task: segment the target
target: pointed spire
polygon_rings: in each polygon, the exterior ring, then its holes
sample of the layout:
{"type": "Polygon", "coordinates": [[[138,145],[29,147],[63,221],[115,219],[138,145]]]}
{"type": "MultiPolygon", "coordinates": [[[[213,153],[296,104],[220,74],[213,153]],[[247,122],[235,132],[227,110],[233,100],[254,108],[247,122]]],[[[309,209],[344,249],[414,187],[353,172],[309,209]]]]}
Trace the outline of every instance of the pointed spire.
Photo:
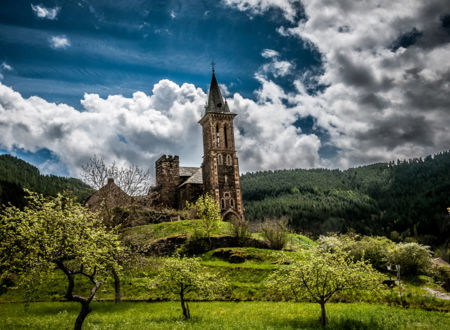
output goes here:
{"type": "Polygon", "coordinates": [[[212,77],[209,92],[208,102],[206,108],[206,112],[229,112],[228,106],[225,106],[226,104],[221,94],[220,89],[215,76],[215,72],[214,67],[215,63],[213,61],[212,64],[212,77]]]}

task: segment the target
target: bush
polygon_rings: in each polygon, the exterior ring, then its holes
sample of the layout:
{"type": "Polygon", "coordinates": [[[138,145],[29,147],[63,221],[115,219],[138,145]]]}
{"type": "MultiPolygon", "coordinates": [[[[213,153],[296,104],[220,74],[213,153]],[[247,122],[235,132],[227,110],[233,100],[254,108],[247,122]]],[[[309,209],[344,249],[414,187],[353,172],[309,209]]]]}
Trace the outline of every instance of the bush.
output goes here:
{"type": "Polygon", "coordinates": [[[394,249],[395,245],[392,241],[384,237],[377,237],[365,236],[361,238],[361,240],[356,242],[356,249],[352,251],[353,256],[358,260],[363,258],[372,264],[373,267],[379,270],[386,270],[386,265],[389,260],[391,251],[394,249]]]}
{"type": "Polygon", "coordinates": [[[232,225],[231,230],[231,234],[236,240],[240,245],[245,245],[245,244],[251,236],[251,232],[250,232],[248,227],[249,227],[248,221],[244,220],[246,219],[241,219],[235,216],[231,216],[230,222],[232,225]]]}
{"type": "Polygon", "coordinates": [[[429,273],[431,264],[431,252],[429,247],[416,243],[410,242],[412,243],[401,243],[397,244],[392,253],[391,262],[394,264],[399,264],[401,267],[401,273],[407,275],[425,274],[429,273]]]}
{"type": "Polygon", "coordinates": [[[266,221],[262,224],[261,229],[262,234],[268,243],[271,249],[282,250],[286,246],[288,239],[288,230],[287,226],[286,221],[280,220],[275,221],[266,221]]]}
{"type": "Polygon", "coordinates": [[[372,264],[373,267],[379,270],[386,270],[386,265],[390,259],[390,255],[396,244],[384,237],[360,236],[353,234],[347,234],[344,235],[320,236],[318,242],[321,249],[326,251],[333,252],[345,251],[353,258],[356,260],[365,260],[372,264]]]}

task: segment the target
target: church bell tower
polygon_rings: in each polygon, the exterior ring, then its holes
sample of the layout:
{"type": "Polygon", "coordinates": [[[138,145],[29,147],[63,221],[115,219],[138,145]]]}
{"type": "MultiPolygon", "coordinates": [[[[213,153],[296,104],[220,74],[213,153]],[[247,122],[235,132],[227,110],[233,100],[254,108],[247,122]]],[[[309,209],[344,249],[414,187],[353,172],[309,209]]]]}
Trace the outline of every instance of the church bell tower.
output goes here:
{"type": "Polygon", "coordinates": [[[238,159],[236,153],[235,146],[233,121],[236,114],[230,112],[227,102],[222,97],[215,75],[214,67],[213,66],[212,76],[207,103],[204,116],[199,122],[202,126],[203,132],[203,141],[204,153],[202,167],[204,192],[215,198],[219,203],[223,220],[226,220],[233,215],[239,218],[243,218],[243,207],[240,183],[238,159]]]}

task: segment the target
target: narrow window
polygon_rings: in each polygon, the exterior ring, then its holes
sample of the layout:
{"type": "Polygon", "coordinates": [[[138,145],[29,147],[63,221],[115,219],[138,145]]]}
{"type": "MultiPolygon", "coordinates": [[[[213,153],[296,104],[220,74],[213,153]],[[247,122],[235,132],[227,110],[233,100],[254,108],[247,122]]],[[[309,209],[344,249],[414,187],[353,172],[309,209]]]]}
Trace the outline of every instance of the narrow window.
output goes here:
{"type": "Polygon", "coordinates": [[[227,155],[226,158],[226,165],[232,165],[232,159],[231,155],[227,155]]]}
{"type": "Polygon", "coordinates": [[[223,159],[222,154],[218,154],[218,165],[223,165],[223,159]]]}
{"type": "Polygon", "coordinates": [[[219,124],[217,124],[216,127],[216,139],[217,147],[220,147],[220,141],[219,128],[219,124]]]}
{"type": "Polygon", "coordinates": [[[230,200],[231,206],[231,208],[234,208],[234,199],[232,199],[230,200]]]}
{"type": "Polygon", "coordinates": [[[227,125],[224,125],[224,140],[225,148],[228,148],[228,141],[227,132],[228,128],[227,130],[227,125]]]}
{"type": "Polygon", "coordinates": [[[225,200],[223,199],[221,200],[222,208],[223,209],[225,209],[225,200]]]}

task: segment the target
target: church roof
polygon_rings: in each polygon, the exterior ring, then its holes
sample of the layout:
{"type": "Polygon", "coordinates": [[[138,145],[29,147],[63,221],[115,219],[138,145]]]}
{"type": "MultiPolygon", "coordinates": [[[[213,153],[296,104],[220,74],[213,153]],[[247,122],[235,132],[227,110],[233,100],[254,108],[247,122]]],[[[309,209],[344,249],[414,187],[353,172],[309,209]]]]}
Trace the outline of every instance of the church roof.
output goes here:
{"type": "Polygon", "coordinates": [[[179,167],[179,173],[180,177],[189,177],[195,174],[199,168],[197,167],[179,167]]]}
{"type": "Polygon", "coordinates": [[[220,89],[216,79],[214,70],[213,70],[211,82],[209,91],[208,102],[206,108],[206,113],[209,112],[230,112],[227,104],[224,100],[220,91],[220,89]]]}
{"type": "Polygon", "coordinates": [[[181,187],[187,184],[203,184],[202,168],[197,168],[197,171],[185,181],[181,184],[178,186],[181,187]]]}

